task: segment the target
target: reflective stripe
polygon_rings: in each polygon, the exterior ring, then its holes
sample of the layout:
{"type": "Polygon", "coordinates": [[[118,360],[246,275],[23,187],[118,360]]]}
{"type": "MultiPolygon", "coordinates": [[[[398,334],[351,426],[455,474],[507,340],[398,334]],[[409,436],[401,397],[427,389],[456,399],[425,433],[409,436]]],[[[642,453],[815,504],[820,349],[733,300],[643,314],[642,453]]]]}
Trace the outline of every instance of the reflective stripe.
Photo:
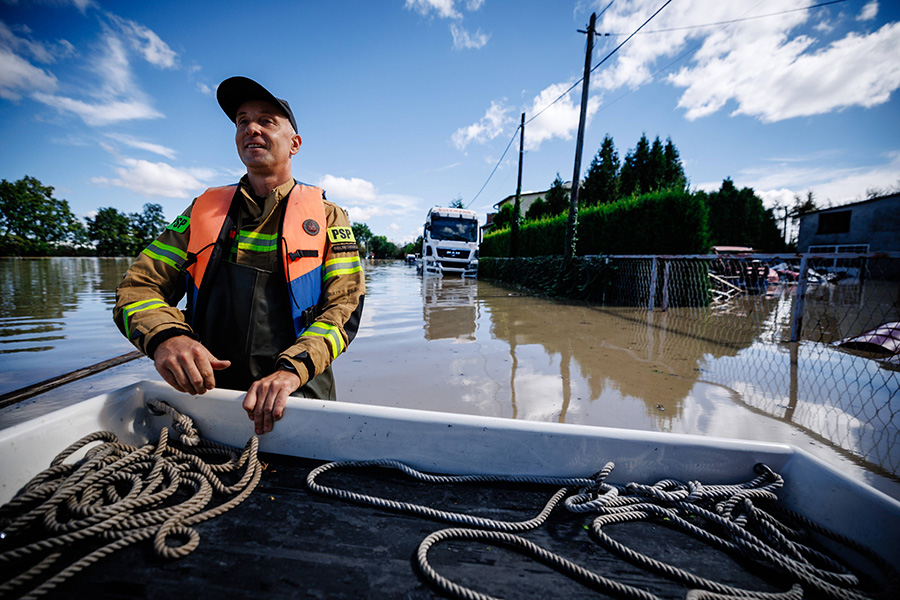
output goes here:
{"type": "Polygon", "coordinates": [[[237,248],[241,250],[250,250],[262,252],[270,252],[277,249],[277,234],[265,234],[248,231],[240,231],[237,240],[237,248]]]}
{"type": "Polygon", "coordinates": [[[361,266],[358,255],[351,257],[336,258],[326,262],[323,271],[323,281],[335,276],[348,274],[361,271],[361,266]]]}
{"type": "Polygon", "coordinates": [[[167,245],[156,240],[141,252],[152,258],[163,262],[177,269],[181,269],[187,258],[186,252],[174,246],[167,245]]]}
{"type": "Polygon", "coordinates": [[[339,328],[330,324],[322,322],[315,322],[300,335],[302,336],[318,336],[326,338],[329,342],[331,346],[333,359],[343,352],[344,348],[344,342],[339,328]]]}
{"type": "Polygon", "coordinates": [[[130,339],[130,331],[129,320],[135,313],[150,309],[159,308],[166,308],[170,307],[167,303],[160,299],[153,298],[153,299],[138,301],[125,306],[123,310],[123,318],[126,338],[130,339]]]}

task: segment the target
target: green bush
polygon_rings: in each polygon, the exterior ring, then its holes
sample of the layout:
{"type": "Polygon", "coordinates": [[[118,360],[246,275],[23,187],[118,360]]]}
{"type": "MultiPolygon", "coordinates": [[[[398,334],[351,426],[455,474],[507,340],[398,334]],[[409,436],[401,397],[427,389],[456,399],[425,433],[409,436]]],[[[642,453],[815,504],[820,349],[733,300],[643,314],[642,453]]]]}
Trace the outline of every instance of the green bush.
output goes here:
{"type": "MultiPolygon", "coordinates": [[[[582,208],[578,213],[576,254],[581,256],[607,254],[697,254],[709,251],[708,214],[707,205],[700,196],[677,190],[664,190],[611,203],[582,208]]],[[[556,216],[523,223],[520,228],[519,256],[564,255],[567,220],[567,213],[556,216]]],[[[481,257],[509,256],[509,228],[486,234],[480,250],[481,257]]]]}

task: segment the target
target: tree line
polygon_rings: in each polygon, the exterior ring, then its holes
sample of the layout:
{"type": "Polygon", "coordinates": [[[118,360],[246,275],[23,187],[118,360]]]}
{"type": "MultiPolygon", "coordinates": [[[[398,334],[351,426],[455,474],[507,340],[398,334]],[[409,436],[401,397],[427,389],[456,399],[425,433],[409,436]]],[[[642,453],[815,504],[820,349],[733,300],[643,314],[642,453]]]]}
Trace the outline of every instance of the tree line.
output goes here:
{"type": "MultiPolygon", "coordinates": [[[[579,209],[598,205],[615,203],[650,193],[665,191],[688,192],[689,185],[678,150],[670,137],[663,143],[658,136],[651,142],[644,133],[634,148],[629,150],[622,161],[612,138],[608,133],[592,160],[579,189],[578,199],[579,209]]],[[[725,178],[719,190],[711,192],[696,191],[691,194],[706,203],[709,213],[709,235],[712,245],[748,246],[762,251],[777,252],[786,250],[789,246],[783,238],[774,211],[764,207],[762,199],[750,188],[737,189],[731,178],[725,178]]],[[[530,205],[519,221],[539,221],[568,211],[570,192],[558,173],[547,192],[530,205]]],[[[505,203],[493,218],[494,230],[510,227],[515,217],[513,203],[505,203]]],[[[786,217],[794,217],[817,209],[811,191],[804,200],[797,196],[793,208],[785,209],[786,217]]]]}
{"type": "Polygon", "coordinates": [[[155,238],[167,224],[161,205],[147,203],[139,213],[124,213],[112,207],[99,208],[95,216],[85,218],[85,225],[72,213],[67,201],[53,197],[54,187],[44,185],[37,179],[27,175],[18,181],[10,182],[4,179],[0,183],[0,256],[46,256],[61,255],[135,256],[155,238]]]}
{"type": "MultiPolygon", "coordinates": [[[[167,225],[162,206],[154,203],[144,204],[141,212],[125,213],[113,207],[101,207],[94,216],[87,217],[84,223],[75,216],[66,200],[54,198],[54,187],[45,185],[36,178],[27,175],[15,182],[0,180],[0,256],[135,256],[155,239],[167,225]]],[[[379,258],[401,258],[421,247],[421,240],[399,247],[384,236],[374,236],[366,224],[353,223],[352,228],[361,246],[361,253],[367,252],[379,258]]]]}

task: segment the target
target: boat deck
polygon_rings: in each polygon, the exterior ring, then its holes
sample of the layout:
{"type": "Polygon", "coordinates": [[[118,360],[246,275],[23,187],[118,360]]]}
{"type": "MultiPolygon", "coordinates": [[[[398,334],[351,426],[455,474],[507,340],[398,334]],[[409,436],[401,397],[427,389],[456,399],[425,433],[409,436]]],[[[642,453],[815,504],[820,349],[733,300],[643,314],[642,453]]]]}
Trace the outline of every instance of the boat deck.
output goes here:
{"type": "MultiPolygon", "coordinates": [[[[277,455],[260,455],[267,465],[258,487],[244,503],[221,516],[197,525],[200,547],[182,559],[167,561],[154,556],[151,541],[124,549],[77,574],[45,597],[140,598],[240,598],[244,597],[307,598],[444,598],[419,575],[415,557],[419,543],[429,534],[452,525],[422,517],[352,503],[314,493],[306,487],[306,475],[322,462],[277,455]]],[[[418,482],[392,470],[374,469],[326,473],[321,479],[324,484],[378,496],[496,519],[523,520],[536,516],[557,487],[518,484],[436,485],[418,482]]],[[[613,598],[586,587],[540,563],[493,544],[451,540],[433,547],[428,556],[433,567],[447,578],[485,594],[510,598],[613,598]]],[[[687,588],[625,562],[596,543],[588,531],[591,514],[573,514],[558,506],[544,525],[521,536],[607,578],[648,590],[662,599],[684,599],[687,588]]],[[[789,584],[763,579],[751,563],[740,565],[727,555],[662,524],[632,523],[610,527],[612,536],[635,549],[726,584],[764,591],[785,591],[789,584]]]]}

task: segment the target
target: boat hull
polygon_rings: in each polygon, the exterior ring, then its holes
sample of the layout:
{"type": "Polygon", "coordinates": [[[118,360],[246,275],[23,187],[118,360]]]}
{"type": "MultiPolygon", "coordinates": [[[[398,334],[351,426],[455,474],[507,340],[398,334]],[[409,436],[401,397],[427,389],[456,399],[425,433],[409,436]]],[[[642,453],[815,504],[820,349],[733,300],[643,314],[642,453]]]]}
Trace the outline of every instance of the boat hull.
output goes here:
{"type": "MultiPolygon", "coordinates": [[[[260,437],[259,451],[326,461],[345,460],[394,459],[426,472],[466,474],[507,474],[581,477],[593,475],[611,460],[616,466],[608,482],[622,484],[630,482],[652,483],[666,478],[707,483],[735,483],[752,479],[754,464],[764,463],[782,475],[786,482],[779,494],[786,507],[867,547],[892,564],[900,564],[900,502],[850,478],[812,455],[792,446],[676,434],[515,420],[296,398],[291,398],[284,417],[270,433],[260,437]]],[[[0,503],[8,502],[29,479],[48,466],[57,453],[84,435],[101,430],[113,431],[124,444],[140,445],[158,438],[159,429],[172,423],[169,415],[153,416],[145,408],[146,399],[162,400],[191,417],[204,438],[240,448],[253,434],[253,426],[241,406],[243,393],[217,389],[202,396],[182,394],[159,382],[141,382],[0,430],[0,503]]]]}

